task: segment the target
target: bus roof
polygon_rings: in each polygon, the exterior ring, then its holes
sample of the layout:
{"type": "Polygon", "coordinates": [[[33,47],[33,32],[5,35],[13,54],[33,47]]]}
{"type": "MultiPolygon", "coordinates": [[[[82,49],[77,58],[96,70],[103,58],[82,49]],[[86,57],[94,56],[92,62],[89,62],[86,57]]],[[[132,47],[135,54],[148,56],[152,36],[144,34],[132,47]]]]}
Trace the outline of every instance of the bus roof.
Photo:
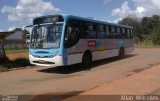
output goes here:
{"type": "Polygon", "coordinates": [[[101,23],[115,26],[119,27],[132,28],[134,27],[120,24],[112,23],[105,21],[96,20],[94,19],[81,17],[67,14],[52,14],[54,15],[50,15],[38,17],[34,19],[34,20],[38,18],[47,17],[56,16],[60,16],[64,17],[64,19],[74,18],[75,19],[83,20],[97,23],[101,23]]]}

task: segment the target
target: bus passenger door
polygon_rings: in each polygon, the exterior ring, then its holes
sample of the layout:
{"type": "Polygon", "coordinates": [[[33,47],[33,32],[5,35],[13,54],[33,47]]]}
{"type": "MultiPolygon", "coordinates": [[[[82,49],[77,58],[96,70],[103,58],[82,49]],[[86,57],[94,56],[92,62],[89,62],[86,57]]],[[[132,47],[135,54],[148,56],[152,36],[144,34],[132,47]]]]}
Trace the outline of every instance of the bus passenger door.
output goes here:
{"type": "Polygon", "coordinates": [[[76,23],[72,22],[69,22],[67,25],[65,32],[65,36],[64,43],[65,48],[68,50],[68,58],[67,56],[68,65],[79,63],[79,61],[82,59],[79,59],[77,53],[76,55],[77,52],[76,45],[79,41],[80,37],[80,31],[76,23]]]}

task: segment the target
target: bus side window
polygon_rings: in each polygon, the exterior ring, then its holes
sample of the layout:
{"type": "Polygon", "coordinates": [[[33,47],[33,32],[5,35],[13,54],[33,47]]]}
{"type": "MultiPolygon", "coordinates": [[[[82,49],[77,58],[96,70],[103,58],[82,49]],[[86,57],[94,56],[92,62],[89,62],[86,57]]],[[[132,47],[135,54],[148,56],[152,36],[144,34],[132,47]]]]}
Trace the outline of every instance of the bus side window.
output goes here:
{"type": "Polygon", "coordinates": [[[67,25],[65,33],[65,47],[68,48],[69,48],[75,45],[75,43],[76,45],[79,40],[80,36],[80,32],[79,27],[76,23],[71,22],[70,21],[67,25]]]}
{"type": "Polygon", "coordinates": [[[98,25],[98,26],[97,30],[98,28],[97,34],[97,38],[101,39],[105,39],[106,37],[104,26],[105,25],[98,25]]]}
{"type": "Polygon", "coordinates": [[[107,39],[109,39],[110,35],[109,30],[109,26],[106,26],[105,29],[107,39]]]}
{"type": "Polygon", "coordinates": [[[120,27],[117,27],[117,38],[120,38],[121,34],[121,30],[120,27]]]}
{"type": "Polygon", "coordinates": [[[94,24],[90,23],[86,23],[86,35],[87,33],[86,38],[92,39],[96,38],[96,28],[94,24]]]}
{"type": "Polygon", "coordinates": [[[113,37],[112,30],[112,26],[108,26],[109,30],[109,35],[108,39],[112,39],[113,37]]]}
{"type": "Polygon", "coordinates": [[[133,38],[133,29],[130,29],[130,34],[132,40],[133,38]]]}
{"type": "Polygon", "coordinates": [[[125,39],[126,35],[125,37],[126,31],[125,33],[125,28],[122,28],[122,32],[121,37],[123,39],[125,39]]]}
{"type": "Polygon", "coordinates": [[[114,26],[112,26],[111,29],[111,33],[112,39],[115,39],[116,37],[116,31],[114,26]]]}
{"type": "Polygon", "coordinates": [[[127,27],[126,29],[125,27],[125,34],[124,34],[126,39],[128,39],[127,27]]]}
{"type": "Polygon", "coordinates": [[[85,39],[87,35],[86,32],[86,26],[84,21],[79,20],[78,22],[78,26],[80,33],[80,37],[81,39],[85,39]]]}
{"type": "Polygon", "coordinates": [[[130,29],[127,29],[127,38],[130,39],[130,33],[131,35],[130,30],[130,29]]]}

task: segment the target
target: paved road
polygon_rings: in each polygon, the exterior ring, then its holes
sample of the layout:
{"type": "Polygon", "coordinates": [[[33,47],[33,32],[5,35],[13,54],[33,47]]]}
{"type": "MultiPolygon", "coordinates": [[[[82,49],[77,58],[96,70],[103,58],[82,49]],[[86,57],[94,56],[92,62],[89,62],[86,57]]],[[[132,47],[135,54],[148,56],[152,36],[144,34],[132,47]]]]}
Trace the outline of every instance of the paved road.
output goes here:
{"type": "Polygon", "coordinates": [[[0,94],[5,95],[3,94],[16,95],[29,95],[50,94],[57,94],[72,93],[77,94],[75,93],[80,93],[85,91],[96,87],[100,85],[113,82],[113,81],[128,77],[137,73],[153,67],[158,64],[160,64],[160,49],[154,48],[156,49],[136,49],[133,53],[128,55],[123,59],[112,58],[96,62],[89,68],[82,67],[81,65],[76,65],[67,67],[55,68],[38,67],[26,69],[12,71],[8,72],[0,73],[0,94]]]}

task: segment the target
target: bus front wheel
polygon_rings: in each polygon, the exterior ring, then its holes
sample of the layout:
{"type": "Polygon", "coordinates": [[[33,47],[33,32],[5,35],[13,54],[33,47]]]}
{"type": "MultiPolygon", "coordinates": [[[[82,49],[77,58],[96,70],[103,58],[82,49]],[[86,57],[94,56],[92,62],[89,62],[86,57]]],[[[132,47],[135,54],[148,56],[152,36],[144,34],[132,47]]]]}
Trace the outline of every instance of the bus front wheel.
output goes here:
{"type": "Polygon", "coordinates": [[[90,51],[88,51],[84,53],[82,61],[83,66],[88,67],[89,67],[92,62],[92,55],[90,51]]]}

